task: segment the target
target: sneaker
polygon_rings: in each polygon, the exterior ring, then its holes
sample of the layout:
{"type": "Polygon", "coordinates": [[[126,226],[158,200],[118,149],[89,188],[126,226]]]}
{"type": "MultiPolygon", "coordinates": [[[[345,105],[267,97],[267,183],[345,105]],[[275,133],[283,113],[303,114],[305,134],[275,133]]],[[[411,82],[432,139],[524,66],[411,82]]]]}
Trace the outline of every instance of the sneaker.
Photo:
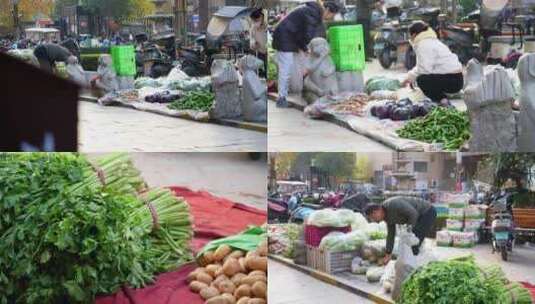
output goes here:
{"type": "Polygon", "coordinates": [[[286,108],[288,107],[288,103],[285,97],[281,97],[277,100],[276,105],[279,108],[286,108]]]}

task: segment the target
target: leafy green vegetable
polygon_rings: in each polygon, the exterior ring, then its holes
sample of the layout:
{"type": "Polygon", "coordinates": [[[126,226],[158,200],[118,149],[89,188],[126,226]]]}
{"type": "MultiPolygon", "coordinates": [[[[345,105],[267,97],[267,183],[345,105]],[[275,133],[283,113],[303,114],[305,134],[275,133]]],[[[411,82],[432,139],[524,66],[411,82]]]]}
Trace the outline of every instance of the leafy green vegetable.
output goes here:
{"type": "Polygon", "coordinates": [[[148,191],[141,199],[137,191],[145,190],[145,184],[125,154],[114,154],[90,162],[82,155],[67,153],[46,153],[12,154],[0,154],[0,250],[0,303],[55,303],[59,302],[82,303],[92,302],[96,295],[115,292],[122,285],[141,287],[152,281],[155,274],[192,259],[187,244],[191,236],[191,227],[187,205],[183,200],[176,198],[167,190],[160,189],[148,191]],[[147,205],[152,206],[158,217],[157,226],[153,221],[153,216],[147,205]]]}
{"type": "Polygon", "coordinates": [[[209,111],[212,107],[214,102],[215,96],[213,93],[207,90],[202,90],[198,91],[189,91],[181,98],[179,100],[172,103],[168,106],[170,109],[179,110],[193,110],[203,112],[209,111]]]}
{"type": "Polygon", "coordinates": [[[444,143],[444,150],[458,150],[470,136],[470,127],[468,114],[451,108],[437,107],[424,117],[409,121],[403,128],[397,130],[397,134],[403,138],[412,139],[430,143],[444,143]]]}
{"type": "Polygon", "coordinates": [[[517,284],[509,284],[501,268],[496,265],[480,268],[474,263],[473,257],[454,260],[433,262],[414,271],[402,285],[400,300],[397,302],[403,304],[424,304],[428,303],[455,304],[459,303],[470,304],[494,304],[531,303],[529,292],[517,284]]]}

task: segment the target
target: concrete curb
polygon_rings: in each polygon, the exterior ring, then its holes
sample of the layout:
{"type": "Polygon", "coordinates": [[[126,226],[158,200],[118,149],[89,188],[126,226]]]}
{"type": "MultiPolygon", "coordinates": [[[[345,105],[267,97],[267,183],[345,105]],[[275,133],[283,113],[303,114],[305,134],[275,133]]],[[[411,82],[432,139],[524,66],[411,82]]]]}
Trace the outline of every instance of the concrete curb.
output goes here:
{"type": "MultiPolygon", "coordinates": [[[[191,121],[212,123],[220,125],[232,127],[254,131],[258,132],[267,133],[268,131],[267,124],[263,124],[250,122],[246,122],[237,120],[213,119],[203,120],[196,120],[185,116],[181,117],[176,116],[160,111],[153,109],[139,109],[127,104],[119,102],[117,105],[118,106],[124,107],[140,111],[148,112],[169,117],[186,119],[191,121]]],[[[82,95],[79,99],[83,101],[93,102],[96,103],[98,98],[92,96],[82,95]]]]}
{"type": "Polygon", "coordinates": [[[316,270],[302,265],[295,264],[292,260],[275,255],[270,254],[269,258],[285,265],[299,271],[309,275],[325,283],[338,287],[374,302],[380,304],[396,304],[392,301],[384,298],[349,284],[343,282],[338,279],[334,276],[316,270]]]}

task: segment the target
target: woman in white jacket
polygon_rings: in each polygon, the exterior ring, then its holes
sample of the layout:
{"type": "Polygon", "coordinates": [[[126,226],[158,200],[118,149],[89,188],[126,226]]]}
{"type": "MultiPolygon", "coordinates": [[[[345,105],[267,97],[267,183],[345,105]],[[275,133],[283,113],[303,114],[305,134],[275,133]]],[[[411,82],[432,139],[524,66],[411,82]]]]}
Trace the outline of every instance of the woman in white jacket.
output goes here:
{"type": "Polygon", "coordinates": [[[409,72],[403,84],[405,86],[416,81],[418,86],[428,98],[437,103],[444,105],[450,104],[447,98],[446,93],[450,94],[459,92],[463,86],[463,68],[457,56],[451,52],[449,48],[438,39],[436,34],[425,22],[417,21],[410,26],[409,31],[411,37],[410,42],[416,54],[417,60],[416,66],[409,72]]]}

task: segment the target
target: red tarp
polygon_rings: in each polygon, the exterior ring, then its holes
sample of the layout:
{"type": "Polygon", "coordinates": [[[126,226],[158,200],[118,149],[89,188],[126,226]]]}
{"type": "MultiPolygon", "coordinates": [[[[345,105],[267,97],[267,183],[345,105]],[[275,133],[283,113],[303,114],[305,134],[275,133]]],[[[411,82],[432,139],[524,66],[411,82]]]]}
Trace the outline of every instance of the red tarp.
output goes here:
{"type": "Polygon", "coordinates": [[[532,296],[532,298],[535,302],[535,285],[533,285],[529,283],[525,282],[521,282],[521,283],[525,288],[529,290],[532,296]]]}
{"type": "MultiPolygon", "coordinates": [[[[263,225],[267,219],[267,212],[222,198],[216,197],[206,192],[196,192],[183,187],[169,187],[178,196],[184,197],[190,205],[193,218],[195,235],[191,247],[196,251],[212,240],[236,234],[244,230],[250,225],[263,225]]],[[[138,290],[123,290],[112,296],[98,298],[95,304],[140,304],[144,303],[157,304],[203,304],[204,302],[198,295],[191,292],[186,281],[187,274],[196,268],[195,264],[191,263],[182,267],[176,271],[159,275],[155,284],[138,290]]]]}

